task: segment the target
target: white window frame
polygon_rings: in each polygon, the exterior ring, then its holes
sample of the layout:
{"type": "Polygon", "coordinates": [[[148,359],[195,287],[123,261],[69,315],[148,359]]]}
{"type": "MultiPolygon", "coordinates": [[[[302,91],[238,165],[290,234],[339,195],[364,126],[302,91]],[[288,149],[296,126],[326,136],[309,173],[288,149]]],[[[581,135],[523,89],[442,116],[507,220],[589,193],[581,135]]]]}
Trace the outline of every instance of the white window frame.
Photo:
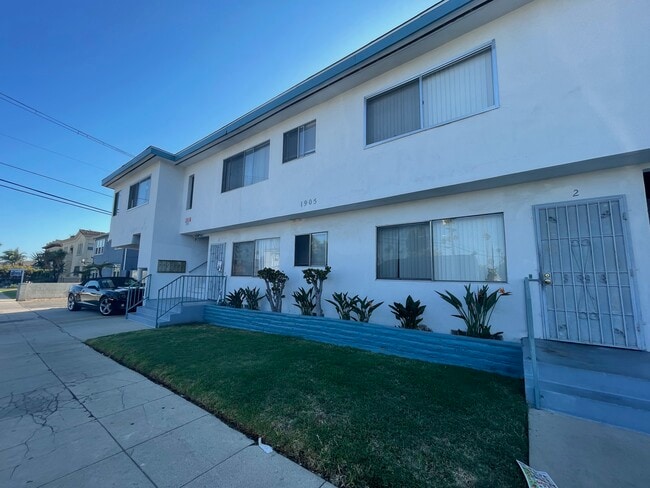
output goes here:
{"type": "Polygon", "coordinates": [[[308,122],[288,131],[283,134],[282,157],[282,162],[287,163],[299,159],[316,152],[316,119],[308,122]],[[296,142],[297,146],[296,157],[285,159],[285,152],[286,138],[288,134],[297,130],[297,138],[296,142]],[[313,124],[314,130],[314,144],[313,148],[306,150],[304,146],[304,135],[306,127],[313,124]],[[303,142],[301,145],[301,138],[302,137],[303,142]]]}
{"type": "Polygon", "coordinates": [[[223,160],[222,177],[221,193],[225,193],[231,191],[265,181],[268,179],[268,175],[270,164],[270,140],[263,142],[231,156],[223,160]],[[266,162],[266,178],[258,181],[253,181],[249,183],[246,183],[245,175],[246,167],[246,154],[252,151],[252,154],[259,150],[264,149],[262,148],[268,147],[268,158],[266,162]],[[242,185],[226,189],[226,179],[227,165],[232,164],[231,161],[243,155],[243,162],[244,166],[242,169],[242,173],[244,176],[244,180],[242,185]]]}
{"type": "Polygon", "coordinates": [[[371,94],[364,97],[364,109],[363,140],[364,148],[370,148],[424,131],[436,128],[499,108],[500,104],[499,96],[496,55],[496,47],[495,40],[491,40],[428,71],[371,94]],[[455,118],[430,126],[424,127],[424,112],[422,109],[423,98],[422,89],[422,80],[428,76],[446,69],[484,51],[491,51],[492,78],[493,98],[494,104],[481,110],[455,118]],[[411,83],[416,80],[419,82],[420,100],[420,128],[388,138],[370,143],[367,142],[367,105],[369,100],[411,83]]]}
{"type": "Polygon", "coordinates": [[[300,234],[295,236],[294,241],[294,267],[323,267],[327,266],[328,262],[329,236],[327,231],[322,231],[320,232],[315,232],[307,234],[300,234]],[[325,235],[325,263],[321,264],[315,264],[312,253],[313,249],[312,244],[314,235],[325,235]],[[296,240],[300,237],[304,237],[308,235],[308,264],[297,264],[297,252],[298,249],[296,240]]]}
{"type": "Polygon", "coordinates": [[[508,283],[507,272],[507,257],[506,240],[505,217],[503,212],[493,212],[491,213],[472,215],[466,215],[454,217],[435,219],[429,221],[419,222],[413,222],[393,225],[379,226],[376,229],[375,245],[376,259],[376,266],[375,275],[377,280],[419,281],[451,282],[504,283],[508,283]],[[504,276],[497,279],[488,280],[454,279],[437,279],[434,263],[434,256],[436,252],[436,248],[434,244],[434,223],[440,222],[474,218],[500,215],[503,228],[503,238],[504,276]],[[429,228],[431,278],[415,278],[383,277],[379,277],[379,230],[384,229],[420,225],[428,222],[429,228]]]}
{"type": "Polygon", "coordinates": [[[266,241],[277,240],[277,262],[274,266],[270,266],[274,269],[279,269],[280,253],[280,237],[273,237],[271,238],[267,238],[245,241],[233,242],[233,251],[231,263],[231,276],[257,276],[257,272],[262,268],[258,268],[260,247],[262,243],[266,241]],[[250,244],[252,243],[254,247],[253,259],[252,274],[235,273],[235,246],[243,244],[250,244]]]}
{"type": "Polygon", "coordinates": [[[94,254],[96,255],[105,253],[104,252],[104,251],[106,243],[106,238],[100,238],[95,241],[95,245],[94,254]]]}
{"type": "Polygon", "coordinates": [[[151,174],[129,187],[129,192],[127,205],[127,209],[131,209],[139,207],[148,204],[151,194],[151,174]],[[141,186],[145,181],[149,181],[149,189],[146,200],[139,203],[140,197],[141,186]],[[132,189],[136,187],[135,200],[132,199],[132,189]]]}

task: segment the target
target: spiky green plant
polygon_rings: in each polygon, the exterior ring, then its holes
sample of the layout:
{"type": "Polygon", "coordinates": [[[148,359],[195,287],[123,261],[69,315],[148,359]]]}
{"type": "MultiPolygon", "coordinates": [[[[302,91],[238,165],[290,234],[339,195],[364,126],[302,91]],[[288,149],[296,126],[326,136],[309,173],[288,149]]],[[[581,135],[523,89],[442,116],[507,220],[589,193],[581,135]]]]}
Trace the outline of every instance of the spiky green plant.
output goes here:
{"type": "Polygon", "coordinates": [[[256,287],[252,288],[246,287],[243,291],[246,303],[246,308],[250,310],[259,310],[259,302],[263,297],[260,293],[260,289],[256,287]]]}
{"type": "Polygon", "coordinates": [[[423,319],[422,316],[427,305],[421,305],[420,300],[415,300],[409,295],[406,300],[405,304],[394,302],[394,304],[389,306],[392,312],[399,322],[398,328],[413,329],[428,331],[431,331],[426,325],[422,324],[423,319]]]}
{"type": "Polygon", "coordinates": [[[357,315],[351,319],[359,322],[368,323],[373,312],[385,302],[380,302],[374,305],[374,300],[369,300],[367,296],[362,299],[355,295],[355,300],[352,305],[352,312],[357,315]]]}
{"type": "Polygon", "coordinates": [[[358,300],[358,296],[356,295],[350,298],[347,293],[336,293],[336,292],[332,294],[332,300],[325,299],[326,301],[334,306],[338,315],[341,320],[351,320],[351,314],[354,310],[354,303],[358,300]]]}
{"type": "Polygon", "coordinates": [[[296,291],[293,292],[292,295],[296,303],[293,305],[300,309],[302,315],[311,316],[315,315],[314,310],[316,306],[314,294],[314,289],[309,287],[308,291],[301,287],[296,291]]]}
{"type": "Polygon", "coordinates": [[[244,290],[241,288],[234,290],[226,295],[225,300],[226,305],[233,308],[239,308],[239,309],[243,308],[244,297],[244,290]]]}
{"type": "Polygon", "coordinates": [[[482,286],[475,293],[471,289],[471,285],[467,284],[465,287],[464,303],[449,291],[445,290],[445,293],[435,292],[444,300],[453,306],[459,312],[451,316],[459,318],[465,322],[466,328],[465,335],[473,337],[497,339],[501,339],[503,333],[499,332],[493,333],[491,329],[490,320],[495,307],[501,297],[510,295],[512,293],[504,291],[504,287],[490,293],[488,284],[482,286]]]}

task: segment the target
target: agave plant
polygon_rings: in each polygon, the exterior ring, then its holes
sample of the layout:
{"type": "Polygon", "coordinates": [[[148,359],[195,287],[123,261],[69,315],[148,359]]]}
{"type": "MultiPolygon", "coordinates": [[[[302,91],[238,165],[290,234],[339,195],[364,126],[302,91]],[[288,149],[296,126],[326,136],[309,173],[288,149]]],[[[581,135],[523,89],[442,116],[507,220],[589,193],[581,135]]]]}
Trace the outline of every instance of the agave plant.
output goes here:
{"type": "Polygon", "coordinates": [[[334,306],[341,320],[351,320],[351,314],[354,310],[354,305],[358,299],[358,296],[348,297],[348,293],[333,293],[332,296],[333,300],[325,300],[334,306]]]}
{"type": "Polygon", "coordinates": [[[309,288],[308,291],[301,287],[296,291],[294,291],[292,295],[296,303],[293,305],[300,309],[301,315],[305,315],[310,316],[315,315],[314,310],[316,307],[314,292],[313,288],[309,288]]]}
{"type": "Polygon", "coordinates": [[[369,300],[367,296],[362,299],[355,295],[352,305],[352,311],[356,314],[356,318],[352,317],[351,319],[359,322],[368,323],[371,316],[374,311],[385,302],[380,302],[374,305],[374,300],[369,300]]]}
{"type": "Polygon", "coordinates": [[[398,320],[400,324],[398,327],[408,329],[414,329],[427,331],[431,331],[426,325],[422,324],[423,319],[422,316],[427,305],[421,305],[420,300],[415,300],[409,295],[406,300],[405,305],[395,301],[393,305],[388,305],[394,315],[398,320]]]}
{"type": "Polygon", "coordinates": [[[246,287],[243,291],[246,303],[246,308],[252,310],[259,310],[259,302],[263,297],[260,293],[260,289],[256,287],[254,288],[246,287]]]}
{"type": "Polygon", "coordinates": [[[446,289],[444,294],[437,292],[440,297],[454,307],[459,313],[451,315],[461,319],[465,322],[466,328],[465,335],[473,337],[500,339],[502,335],[502,332],[493,333],[491,329],[490,320],[495,307],[500,298],[512,294],[501,288],[489,294],[489,285],[484,285],[475,292],[472,292],[470,283],[465,286],[464,306],[462,301],[446,289]]]}
{"type": "Polygon", "coordinates": [[[239,309],[243,308],[243,304],[245,296],[242,288],[234,290],[226,295],[225,300],[226,305],[233,308],[239,308],[239,309]]]}

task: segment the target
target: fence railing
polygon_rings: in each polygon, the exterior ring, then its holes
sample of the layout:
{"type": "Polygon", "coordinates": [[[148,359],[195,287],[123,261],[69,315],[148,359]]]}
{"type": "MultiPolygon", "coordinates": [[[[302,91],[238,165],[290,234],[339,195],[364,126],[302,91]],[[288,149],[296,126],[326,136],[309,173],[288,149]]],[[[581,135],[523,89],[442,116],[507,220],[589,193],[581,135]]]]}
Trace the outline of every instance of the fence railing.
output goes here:
{"type": "Polygon", "coordinates": [[[539,282],[539,279],[533,279],[531,274],[530,276],[524,278],[524,287],[526,307],[527,338],[531,362],[531,369],[534,407],[539,410],[541,402],[539,384],[539,374],[537,360],[537,356],[533,318],[531,293],[530,286],[530,282],[539,282]]]}
{"type": "Polygon", "coordinates": [[[159,319],[185,303],[208,301],[214,301],[218,302],[224,299],[226,286],[226,276],[190,275],[182,275],[158,290],[158,295],[156,305],[156,326],[158,326],[159,319]]]}
{"type": "Polygon", "coordinates": [[[149,298],[150,284],[149,279],[151,275],[147,275],[128,288],[126,304],[126,313],[125,317],[127,318],[130,311],[135,311],[135,308],[142,305],[145,300],[149,298]]]}

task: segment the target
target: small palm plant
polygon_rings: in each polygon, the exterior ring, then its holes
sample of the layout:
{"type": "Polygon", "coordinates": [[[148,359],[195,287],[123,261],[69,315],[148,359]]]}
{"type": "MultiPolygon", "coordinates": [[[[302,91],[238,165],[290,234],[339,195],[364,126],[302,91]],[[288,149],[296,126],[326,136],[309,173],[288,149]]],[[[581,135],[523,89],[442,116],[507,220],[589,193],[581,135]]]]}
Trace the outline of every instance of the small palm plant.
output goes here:
{"type": "Polygon", "coordinates": [[[244,289],[240,288],[235,290],[234,290],[226,295],[225,300],[226,305],[233,308],[239,308],[239,309],[243,308],[244,298],[244,289]]]}
{"type": "Polygon", "coordinates": [[[349,297],[347,292],[345,293],[336,293],[336,292],[332,294],[332,300],[325,299],[326,301],[334,306],[338,315],[341,320],[351,320],[351,314],[354,310],[354,305],[359,296],[349,297]]]}
{"type": "Polygon", "coordinates": [[[374,303],[374,300],[369,300],[367,296],[362,299],[357,296],[355,296],[356,299],[352,305],[352,311],[356,314],[356,318],[354,317],[351,319],[359,322],[368,323],[373,312],[385,302],[374,303]]]}
{"type": "Polygon", "coordinates": [[[490,320],[495,307],[500,298],[512,294],[501,288],[489,294],[489,285],[484,285],[475,292],[471,291],[471,284],[465,285],[464,306],[460,299],[447,290],[443,293],[437,292],[440,297],[454,307],[459,312],[451,316],[462,319],[465,323],[466,327],[466,331],[458,330],[456,333],[473,337],[496,339],[502,339],[503,332],[499,332],[493,333],[491,329],[490,320]]]}
{"type": "Polygon", "coordinates": [[[314,293],[314,289],[309,287],[308,291],[301,287],[296,291],[293,292],[292,295],[296,303],[293,305],[300,309],[302,315],[311,316],[315,315],[314,310],[316,307],[316,305],[314,293]]]}
{"type": "Polygon", "coordinates": [[[243,289],[243,293],[245,298],[246,304],[246,308],[250,310],[259,310],[259,302],[263,297],[260,293],[260,289],[256,287],[254,288],[247,287],[243,289]]]}
{"type": "Polygon", "coordinates": [[[421,305],[420,300],[415,300],[409,295],[406,300],[405,305],[395,301],[393,305],[388,305],[394,315],[401,324],[397,327],[408,329],[414,329],[426,331],[430,331],[429,327],[421,323],[423,320],[422,316],[427,305],[421,305]]]}

